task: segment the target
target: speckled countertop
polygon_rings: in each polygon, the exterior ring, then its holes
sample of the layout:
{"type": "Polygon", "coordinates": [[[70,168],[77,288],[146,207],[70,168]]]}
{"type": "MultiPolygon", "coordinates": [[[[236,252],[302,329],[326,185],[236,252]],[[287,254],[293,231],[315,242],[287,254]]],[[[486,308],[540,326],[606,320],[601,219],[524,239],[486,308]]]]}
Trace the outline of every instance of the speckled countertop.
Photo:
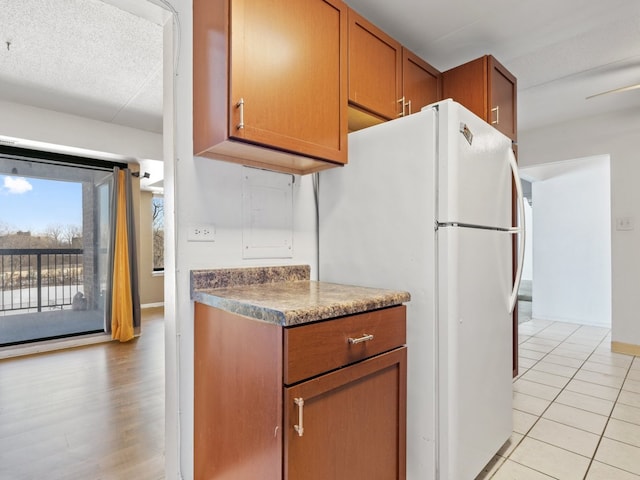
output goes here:
{"type": "Polygon", "coordinates": [[[227,311],[283,326],[289,326],[377,309],[400,304],[411,300],[408,292],[310,281],[310,266],[295,265],[279,267],[257,267],[230,269],[196,270],[191,271],[191,300],[227,311]]]}

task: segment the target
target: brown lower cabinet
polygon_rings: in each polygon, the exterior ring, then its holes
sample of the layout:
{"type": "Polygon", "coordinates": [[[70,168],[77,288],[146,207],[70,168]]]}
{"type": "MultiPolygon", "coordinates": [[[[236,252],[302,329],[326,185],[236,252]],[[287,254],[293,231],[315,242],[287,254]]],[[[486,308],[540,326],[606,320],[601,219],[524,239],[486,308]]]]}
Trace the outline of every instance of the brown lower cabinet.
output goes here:
{"type": "Polygon", "coordinates": [[[406,377],[406,346],[285,389],[285,478],[312,480],[341,479],[384,480],[405,478],[404,445],[404,430],[399,428],[405,421],[404,396],[406,377]],[[301,423],[303,429],[299,434],[295,427],[301,423]]]}
{"type": "Polygon", "coordinates": [[[406,311],[404,305],[292,327],[281,327],[195,303],[194,473],[196,479],[262,479],[313,480],[339,479],[362,480],[404,480],[406,476],[406,311]]]}

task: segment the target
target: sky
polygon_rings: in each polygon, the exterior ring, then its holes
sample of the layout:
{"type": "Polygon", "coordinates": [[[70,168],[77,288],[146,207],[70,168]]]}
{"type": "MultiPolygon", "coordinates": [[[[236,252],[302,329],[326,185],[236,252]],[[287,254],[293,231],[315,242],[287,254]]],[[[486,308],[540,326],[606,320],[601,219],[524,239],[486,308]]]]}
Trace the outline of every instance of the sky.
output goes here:
{"type": "Polygon", "coordinates": [[[36,178],[0,175],[0,230],[4,227],[8,227],[12,231],[30,231],[34,234],[44,232],[49,225],[71,225],[82,226],[82,183],[38,179],[36,178]]]}

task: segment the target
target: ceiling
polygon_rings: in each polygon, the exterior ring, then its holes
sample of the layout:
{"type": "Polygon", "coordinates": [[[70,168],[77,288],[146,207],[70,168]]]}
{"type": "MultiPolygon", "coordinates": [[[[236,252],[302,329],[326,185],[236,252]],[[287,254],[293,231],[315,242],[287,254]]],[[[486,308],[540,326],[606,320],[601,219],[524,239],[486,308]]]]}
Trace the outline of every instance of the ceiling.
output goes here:
{"type": "Polygon", "coordinates": [[[620,87],[640,83],[640,3],[636,0],[482,0],[443,0],[437,1],[415,0],[346,0],[353,8],[440,70],[443,71],[488,53],[492,54],[518,78],[518,130],[522,131],[579,117],[589,116],[622,109],[634,108],[640,111],[640,89],[586,100],[587,96],[620,87]]]}
{"type": "MultiPolygon", "coordinates": [[[[636,0],[482,0],[394,0],[346,0],[349,5],[437,68],[442,71],[490,52],[518,78],[518,128],[522,131],[553,123],[624,109],[640,110],[640,89],[585,100],[586,96],[640,82],[640,3],[636,0]]],[[[163,0],[0,0],[0,99],[56,110],[154,132],[162,131],[162,25],[168,14],[154,4],[163,0]]]]}
{"type": "Polygon", "coordinates": [[[161,9],[147,2],[137,0],[104,2],[99,0],[0,0],[0,99],[155,132],[162,132],[162,116],[163,18],[161,9]],[[127,6],[127,2],[133,6],[137,3],[150,5],[147,11],[139,10],[133,14],[115,5],[127,6]]]}

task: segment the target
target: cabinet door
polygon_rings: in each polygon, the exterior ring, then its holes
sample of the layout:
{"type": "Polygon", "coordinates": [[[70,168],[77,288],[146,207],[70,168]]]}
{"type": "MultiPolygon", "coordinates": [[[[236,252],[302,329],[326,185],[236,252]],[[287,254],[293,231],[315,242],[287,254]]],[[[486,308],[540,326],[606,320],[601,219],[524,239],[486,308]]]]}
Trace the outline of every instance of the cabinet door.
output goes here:
{"type": "Polygon", "coordinates": [[[403,59],[402,78],[403,92],[405,100],[405,114],[409,114],[417,112],[423,107],[439,100],[441,93],[441,73],[419,57],[403,47],[403,59]]]}
{"type": "Polygon", "coordinates": [[[346,111],[347,107],[346,78],[347,8],[340,0],[233,0],[230,4],[231,21],[229,119],[228,131],[230,137],[346,164],[346,111]]]}
{"type": "Polygon", "coordinates": [[[487,121],[487,73],[485,57],[481,57],[466,63],[443,72],[442,77],[443,98],[451,98],[465,107],[484,120],[487,121]]]}
{"type": "Polygon", "coordinates": [[[517,142],[517,124],[516,120],[517,98],[517,85],[516,78],[492,56],[488,55],[471,61],[447,71],[442,74],[443,98],[452,98],[492,125],[513,140],[517,142]]]}
{"type": "Polygon", "coordinates": [[[194,326],[194,438],[194,480],[252,479],[279,480],[282,476],[282,336],[281,327],[234,314],[196,302],[194,326]]]}
{"type": "Polygon", "coordinates": [[[339,479],[362,480],[388,480],[405,478],[406,434],[406,346],[285,389],[285,480],[316,480],[339,479]],[[304,405],[298,405],[295,399],[303,399],[304,405]],[[304,427],[298,434],[295,425],[304,427]]]}
{"type": "Polygon", "coordinates": [[[517,97],[517,87],[516,78],[503,66],[490,55],[488,58],[488,73],[489,75],[488,84],[490,95],[490,109],[487,113],[487,120],[497,129],[516,142],[517,138],[517,120],[516,115],[517,97]]]}
{"type": "Polygon", "coordinates": [[[401,112],[401,76],[402,48],[400,44],[354,11],[349,9],[348,61],[349,75],[349,102],[374,114],[387,119],[395,119],[401,112]]]}

